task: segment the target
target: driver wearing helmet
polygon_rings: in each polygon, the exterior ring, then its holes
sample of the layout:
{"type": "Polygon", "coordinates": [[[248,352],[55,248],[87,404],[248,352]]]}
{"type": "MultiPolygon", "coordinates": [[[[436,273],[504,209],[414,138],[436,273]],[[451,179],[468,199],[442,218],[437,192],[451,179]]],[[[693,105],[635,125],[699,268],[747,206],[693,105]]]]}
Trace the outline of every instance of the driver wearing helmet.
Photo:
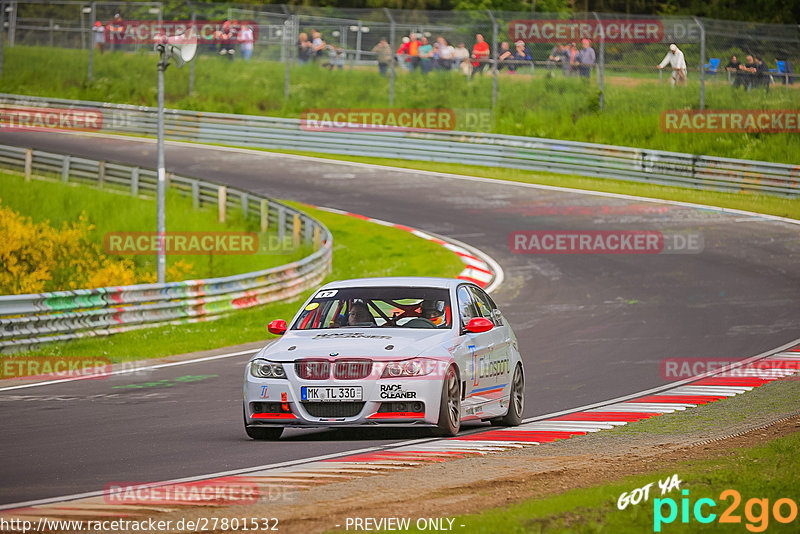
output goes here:
{"type": "Polygon", "coordinates": [[[439,326],[443,324],[445,320],[444,313],[445,315],[445,303],[441,300],[426,300],[421,301],[421,317],[429,320],[434,323],[434,325],[439,326]]]}

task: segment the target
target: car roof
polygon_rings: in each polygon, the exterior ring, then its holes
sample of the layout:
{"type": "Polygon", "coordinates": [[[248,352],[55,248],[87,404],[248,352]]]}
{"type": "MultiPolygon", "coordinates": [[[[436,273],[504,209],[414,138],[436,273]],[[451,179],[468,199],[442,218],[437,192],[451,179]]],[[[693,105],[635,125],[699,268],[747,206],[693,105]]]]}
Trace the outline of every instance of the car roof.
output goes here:
{"type": "Polygon", "coordinates": [[[320,290],[360,287],[427,287],[447,289],[455,288],[458,285],[470,282],[464,280],[451,278],[429,277],[376,277],[374,278],[366,278],[343,280],[331,282],[320,288],[320,290]]]}

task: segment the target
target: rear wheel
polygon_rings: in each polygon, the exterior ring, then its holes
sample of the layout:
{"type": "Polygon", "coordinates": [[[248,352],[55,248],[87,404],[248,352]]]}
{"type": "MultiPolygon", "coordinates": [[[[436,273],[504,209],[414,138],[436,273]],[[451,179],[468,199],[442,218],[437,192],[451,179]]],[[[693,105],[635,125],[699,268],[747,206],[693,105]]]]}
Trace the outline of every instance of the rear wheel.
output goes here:
{"type": "Polygon", "coordinates": [[[243,416],[246,434],[252,439],[259,440],[275,440],[279,439],[283,431],[283,427],[251,427],[247,426],[247,422],[244,413],[244,405],[243,407],[243,416]]]}
{"type": "Polygon", "coordinates": [[[498,426],[517,426],[521,424],[522,420],[522,414],[524,407],[524,377],[521,366],[517,364],[512,380],[508,412],[504,417],[493,419],[491,423],[498,426]]]}
{"type": "Polygon", "coordinates": [[[451,366],[446,372],[444,377],[442,391],[438,423],[434,434],[441,436],[455,436],[460,429],[461,394],[459,382],[455,367],[451,366]]]}

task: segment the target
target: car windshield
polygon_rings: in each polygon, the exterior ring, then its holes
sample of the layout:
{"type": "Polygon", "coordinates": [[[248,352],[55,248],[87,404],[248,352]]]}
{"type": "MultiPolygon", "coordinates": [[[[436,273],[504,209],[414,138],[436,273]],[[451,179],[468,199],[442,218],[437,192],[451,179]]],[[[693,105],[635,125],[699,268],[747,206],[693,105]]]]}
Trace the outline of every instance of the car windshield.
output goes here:
{"type": "Polygon", "coordinates": [[[292,326],[293,330],[388,327],[389,328],[450,328],[452,317],[448,290],[439,288],[395,287],[367,287],[323,290],[318,292],[306,306],[292,326]]]}

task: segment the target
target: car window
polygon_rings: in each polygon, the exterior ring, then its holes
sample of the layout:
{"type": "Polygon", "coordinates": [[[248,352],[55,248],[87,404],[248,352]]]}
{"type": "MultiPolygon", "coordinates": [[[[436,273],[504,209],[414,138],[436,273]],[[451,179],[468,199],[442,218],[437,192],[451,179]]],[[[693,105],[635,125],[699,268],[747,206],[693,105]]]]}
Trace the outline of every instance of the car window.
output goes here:
{"type": "Polygon", "coordinates": [[[466,326],[470,319],[479,316],[476,310],[472,295],[468,288],[465,286],[459,286],[457,293],[458,307],[462,326],[466,326]]]}
{"type": "Polygon", "coordinates": [[[397,287],[365,287],[319,291],[305,307],[292,326],[292,330],[304,330],[342,328],[365,328],[376,327],[399,328],[449,328],[452,323],[448,290],[443,288],[397,287]]]}
{"type": "Polygon", "coordinates": [[[471,292],[472,292],[477,310],[479,316],[492,320],[492,322],[496,324],[493,311],[494,307],[488,296],[483,291],[476,287],[470,287],[471,292]]]}

